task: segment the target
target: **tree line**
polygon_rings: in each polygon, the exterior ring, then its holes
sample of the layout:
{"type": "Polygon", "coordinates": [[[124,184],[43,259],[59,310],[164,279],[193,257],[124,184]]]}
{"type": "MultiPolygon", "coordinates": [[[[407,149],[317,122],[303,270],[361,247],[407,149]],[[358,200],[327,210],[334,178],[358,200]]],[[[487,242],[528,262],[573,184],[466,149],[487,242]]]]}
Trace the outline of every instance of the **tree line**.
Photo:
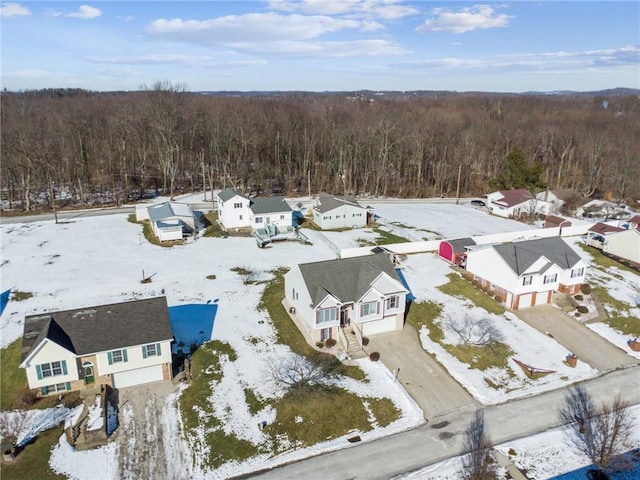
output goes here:
{"type": "Polygon", "coordinates": [[[601,195],[618,199],[639,198],[640,150],[640,97],[632,95],[607,96],[456,94],[387,99],[383,96],[292,94],[273,96],[211,96],[188,92],[185,86],[162,81],[138,91],[103,93],[70,89],[1,94],[1,198],[13,208],[32,210],[55,199],[61,204],[87,206],[99,203],[119,204],[141,198],[149,189],[172,196],[178,192],[230,187],[246,193],[295,195],[329,193],[411,198],[485,194],[504,179],[509,157],[514,151],[536,175],[535,188],[573,188],[586,195],[601,195]]]}

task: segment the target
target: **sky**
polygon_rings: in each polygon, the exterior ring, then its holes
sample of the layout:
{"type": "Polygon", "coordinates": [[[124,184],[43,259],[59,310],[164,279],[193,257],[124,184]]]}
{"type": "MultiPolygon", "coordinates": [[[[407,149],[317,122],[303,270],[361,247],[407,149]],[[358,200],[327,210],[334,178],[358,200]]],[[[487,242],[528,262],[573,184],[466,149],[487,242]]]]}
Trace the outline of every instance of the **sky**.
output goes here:
{"type": "Polygon", "coordinates": [[[514,92],[570,90],[586,91],[620,87],[640,88],[640,1],[521,1],[489,2],[374,0],[154,1],[128,1],[88,2],[40,1],[1,2],[1,87],[10,90],[65,87],[103,91],[136,90],[162,80],[184,85],[190,91],[255,90],[353,91],[358,90],[437,90],[514,92]]]}

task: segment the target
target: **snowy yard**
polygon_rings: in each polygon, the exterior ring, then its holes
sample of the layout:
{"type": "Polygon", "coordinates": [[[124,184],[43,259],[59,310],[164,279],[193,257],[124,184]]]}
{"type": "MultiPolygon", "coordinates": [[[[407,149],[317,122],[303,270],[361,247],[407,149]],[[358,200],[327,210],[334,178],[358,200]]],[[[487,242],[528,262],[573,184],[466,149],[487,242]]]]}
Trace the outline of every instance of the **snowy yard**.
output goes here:
{"type": "MultiPolygon", "coordinates": [[[[252,238],[202,238],[169,249],[151,245],[140,236],[141,226],[127,222],[126,214],[97,217],[80,217],[57,225],[50,221],[1,226],[3,258],[1,270],[3,287],[34,294],[24,301],[10,301],[1,317],[0,336],[3,348],[21,336],[24,316],[45,311],[62,310],[156,296],[164,292],[170,306],[215,302],[216,309],[212,338],[230,344],[238,359],[224,364],[224,376],[209,399],[231,433],[250,442],[259,442],[263,434],[258,425],[270,412],[250,413],[244,398],[246,386],[265,399],[282,394],[264,378],[268,362],[286,355],[290,348],[275,343],[275,332],[264,312],[257,309],[265,285],[259,282],[271,279],[271,270],[281,267],[288,269],[299,263],[336,258],[331,246],[319,241],[310,246],[288,241],[259,250],[252,238]],[[233,269],[240,267],[254,271],[258,283],[247,285],[233,269]],[[142,272],[154,274],[152,283],[141,284],[142,272]]],[[[567,350],[550,338],[530,328],[509,312],[500,317],[441,292],[437,287],[447,282],[448,266],[431,254],[409,255],[403,264],[405,277],[417,299],[441,303],[443,319],[463,310],[469,315],[484,315],[497,325],[520,361],[556,372],[532,383],[517,366],[508,375],[501,371],[480,372],[460,363],[421,332],[422,344],[482,403],[489,404],[558,387],[598,373],[584,363],[574,370],[563,363],[567,350]],[[487,377],[501,388],[488,387],[487,377]]],[[[378,214],[395,225],[394,233],[413,240],[464,236],[532,228],[521,223],[494,217],[466,205],[376,204],[378,214]]],[[[401,412],[401,418],[387,427],[360,434],[364,441],[407,429],[423,422],[422,413],[383,365],[365,360],[359,362],[370,382],[343,381],[341,386],[359,395],[390,398],[401,412]]],[[[111,478],[118,477],[118,449],[127,447],[115,442],[90,452],[75,452],[62,437],[50,460],[52,468],[73,478],[92,478],[92,472],[103,471],[111,478]]],[[[345,446],[345,437],[304,449],[294,449],[274,459],[264,453],[240,464],[228,464],[212,472],[198,463],[181,466],[195,478],[224,478],[345,446]]],[[[637,280],[625,272],[617,276],[597,272],[595,279],[603,284],[612,281],[611,295],[623,302],[631,302],[637,280]]],[[[174,394],[163,404],[164,435],[173,435],[179,452],[190,449],[181,436],[174,394]]],[[[374,239],[376,234],[368,229],[325,234],[339,248],[356,247],[360,239],[374,239]]],[[[627,338],[601,323],[589,326],[616,344],[625,343],[627,338]]],[[[127,430],[133,423],[123,408],[120,429],[127,430]]],[[[168,472],[170,462],[190,462],[182,456],[166,460],[168,472]]],[[[629,315],[640,316],[640,311],[630,304],[629,315]]],[[[450,478],[436,475],[419,478],[450,478]]]]}

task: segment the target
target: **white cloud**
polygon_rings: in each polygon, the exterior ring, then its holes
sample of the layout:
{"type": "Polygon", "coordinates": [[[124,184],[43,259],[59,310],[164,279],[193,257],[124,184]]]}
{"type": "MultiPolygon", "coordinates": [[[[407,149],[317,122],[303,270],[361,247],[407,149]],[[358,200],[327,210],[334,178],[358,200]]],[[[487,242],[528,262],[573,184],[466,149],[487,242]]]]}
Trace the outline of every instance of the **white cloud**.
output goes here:
{"type": "Polygon", "coordinates": [[[238,44],[234,45],[236,49],[246,53],[272,55],[282,55],[311,57],[334,58],[373,56],[400,55],[408,52],[405,49],[398,45],[382,39],[370,39],[372,40],[313,42],[287,41],[274,42],[267,44],[238,44]]]}
{"type": "Polygon", "coordinates": [[[454,57],[446,58],[425,59],[413,62],[404,62],[391,65],[392,68],[416,70],[439,68],[472,69],[482,69],[537,70],[541,71],[562,70],[586,71],[595,68],[601,69],[612,66],[627,65],[640,66],[640,46],[626,46],[618,49],[610,49],[575,52],[562,52],[517,53],[498,55],[493,57],[459,58],[454,57]]]}
{"type": "Polygon", "coordinates": [[[337,19],[327,16],[280,15],[275,13],[260,14],[232,15],[207,20],[159,19],[152,22],[146,29],[147,33],[152,36],[205,44],[230,44],[235,42],[258,43],[286,40],[305,40],[315,38],[324,34],[336,32],[340,30],[358,28],[364,25],[360,22],[347,19],[337,19]]]}
{"type": "Polygon", "coordinates": [[[173,54],[147,54],[149,55],[115,56],[108,57],[92,56],[84,57],[90,61],[96,63],[120,65],[160,65],[175,64],[193,67],[214,68],[232,68],[263,65],[267,63],[265,60],[249,60],[219,61],[211,56],[204,56],[173,54]]]}
{"type": "Polygon", "coordinates": [[[272,0],[268,2],[271,9],[290,12],[298,12],[306,14],[339,15],[358,17],[374,17],[387,20],[396,19],[415,14],[419,11],[415,8],[410,6],[401,5],[402,0],[304,0],[300,1],[294,0],[272,0]]]}
{"type": "Polygon", "coordinates": [[[420,26],[416,28],[416,31],[427,32],[437,32],[444,31],[458,34],[480,29],[487,29],[507,26],[513,17],[505,14],[498,14],[491,5],[475,5],[471,7],[465,7],[455,12],[445,8],[435,8],[432,12],[434,17],[427,20],[420,26]]]}
{"type": "Polygon", "coordinates": [[[76,13],[74,12],[66,14],[67,17],[78,18],[83,20],[87,20],[96,18],[102,15],[102,11],[97,8],[86,5],[81,5],[76,13]]]}
{"type": "Polygon", "coordinates": [[[19,3],[10,2],[6,3],[2,3],[0,10],[0,17],[21,16],[30,15],[31,13],[27,8],[22,6],[19,3]]]}

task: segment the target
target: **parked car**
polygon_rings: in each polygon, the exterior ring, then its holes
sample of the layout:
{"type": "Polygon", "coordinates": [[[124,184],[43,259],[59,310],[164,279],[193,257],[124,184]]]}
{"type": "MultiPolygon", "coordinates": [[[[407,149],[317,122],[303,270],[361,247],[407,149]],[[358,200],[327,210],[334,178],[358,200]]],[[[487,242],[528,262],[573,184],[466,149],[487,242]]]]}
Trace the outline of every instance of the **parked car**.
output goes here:
{"type": "Polygon", "coordinates": [[[471,200],[470,203],[473,206],[482,207],[486,207],[486,203],[484,201],[477,199],[473,199],[475,200],[471,200]]]}

